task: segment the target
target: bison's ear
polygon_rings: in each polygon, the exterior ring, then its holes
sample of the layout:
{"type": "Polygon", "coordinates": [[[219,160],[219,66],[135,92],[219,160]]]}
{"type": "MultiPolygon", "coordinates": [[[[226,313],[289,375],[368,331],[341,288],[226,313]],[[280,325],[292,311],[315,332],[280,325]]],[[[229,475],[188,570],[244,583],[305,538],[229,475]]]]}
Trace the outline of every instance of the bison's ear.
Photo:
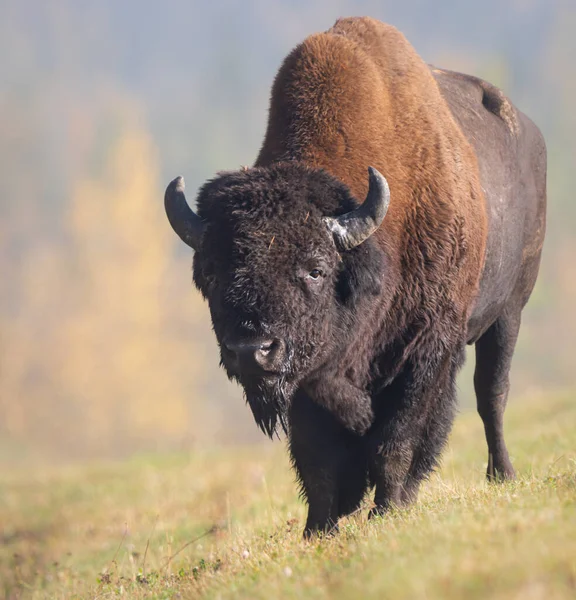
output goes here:
{"type": "Polygon", "coordinates": [[[202,220],[197,214],[192,211],[187,203],[184,192],[185,186],[183,177],[179,176],[170,183],[166,189],[164,201],[166,213],[169,221],[173,229],[184,242],[195,250],[199,247],[205,226],[202,220]]]}
{"type": "Polygon", "coordinates": [[[369,167],[369,189],[364,203],[356,209],[338,217],[325,217],[325,222],[332,234],[336,245],[340,251],[350,250],[359,245],[371,236],[381,224],[387,212],[390,200],[390,190],[386,180],[374,167],[369,167]]]}
{"type": "Polygon", "coordinates": [[[383,251],[374,240],[367,240],[364,244],[342,255],[342,268],[339,274],[337,286],[337,292],[341,303],[350,307],[354,306],[363,298],[377,296],[382,293],[385,271],[386,273],[385,255],[383,251]]]}

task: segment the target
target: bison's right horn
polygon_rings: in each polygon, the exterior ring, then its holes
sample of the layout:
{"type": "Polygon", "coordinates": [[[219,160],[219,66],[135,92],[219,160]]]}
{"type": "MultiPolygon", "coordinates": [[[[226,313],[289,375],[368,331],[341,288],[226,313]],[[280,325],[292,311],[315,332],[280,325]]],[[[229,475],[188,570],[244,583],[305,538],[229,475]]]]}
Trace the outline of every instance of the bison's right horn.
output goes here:
{"type": "Polygon", "coordinates": [[[188,206],[184,193],[185,185],[183,177],[179,176],[170,183],[166,189],[164,201],[166,213],[169,221],[173,229],[184,242],[195,250],[199,247],[205,226],[203,220],[188,206]]]}
{"type": "Polygon", "coordinates": [[[364,203],[353,211],[337,217],[325,217],[325,222],[332,233],[337,247],[343,251],[349,250],[359,245],[374,233],[382,222],[387,212],[390,200],[390,190],[386,180],[374,167],[369,167],[369,189],[364,203]]]}

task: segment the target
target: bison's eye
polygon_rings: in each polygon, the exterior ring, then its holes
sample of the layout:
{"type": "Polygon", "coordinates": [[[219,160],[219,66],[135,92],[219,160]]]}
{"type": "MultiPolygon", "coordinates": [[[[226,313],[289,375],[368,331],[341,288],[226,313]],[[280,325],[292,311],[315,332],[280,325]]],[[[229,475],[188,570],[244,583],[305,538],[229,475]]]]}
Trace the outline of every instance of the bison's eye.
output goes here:
{"type": "Polygon", "coordinates": [[[311,270],[309,274],[308,275],[309,278],[315,281],[317,281],[323,275],[323,271],[320,269],[316,268],[312,270],[311,270]]]}

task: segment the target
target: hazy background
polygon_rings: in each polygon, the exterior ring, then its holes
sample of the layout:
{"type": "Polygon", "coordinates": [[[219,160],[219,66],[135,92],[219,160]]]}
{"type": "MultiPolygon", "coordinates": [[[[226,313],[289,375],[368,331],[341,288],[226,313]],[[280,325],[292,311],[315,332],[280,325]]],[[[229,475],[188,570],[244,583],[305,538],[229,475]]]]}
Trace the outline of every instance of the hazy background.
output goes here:
{"type": "MultiPolygon", "coordinates": [[[[180,173],[186,176],[189,199],[193,201],[196,188],[216,171],[253,163],[263,136],[271,81],[284,56],[308,34],[329,28],[338,16],[369,15],[389,22],[401,29],[427,62],[485,77],[501,87],[542,128],[549,147],[549,225],[542,273],[525,316],[513,372],[513,402],[536,390],[574,387],[576,323],[576,195],[576,2],[572,0],[462,0],[296,1],[219,2],[118,0],[0,0],[0,462],[125,455],[137,451],[261,440],[239,389],[227,383],[219,363],[206,307],[191,284],[191,252],[171,232],[163,211],[163,191],[168,181],[180,173]]],[[[471,406],[470,384],[462,382],[463,406],[471,406]]]]}

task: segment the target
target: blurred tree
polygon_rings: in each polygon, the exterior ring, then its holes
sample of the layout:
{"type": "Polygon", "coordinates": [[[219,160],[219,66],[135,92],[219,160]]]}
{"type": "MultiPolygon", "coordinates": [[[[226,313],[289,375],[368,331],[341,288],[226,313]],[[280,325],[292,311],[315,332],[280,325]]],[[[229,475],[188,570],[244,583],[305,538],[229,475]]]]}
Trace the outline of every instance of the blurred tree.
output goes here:
{"type": "MultiPolygon", "coordinates": [[[[573,350],[576,327],[574,272],[576,210],[572,196],[576,150],[575,102],[576,6],[574,0],[487,0],[482,3],[414,0],[398,3],[369,0],[291,0],[203,3],[175,0],[158,3],[58,0],[48,3],[0,2],[0,303],[0,461],[9,444],[72,452],[111,453],[155,446],[168,447],[188,439],[226,441],[258,436],[237,388],[227,385],[220,370],[207,309],[190,282],[190,254],[171,232],[162,211],[162,188],[178,171],[186,174],[190,201],[197,186],[216,171],[251,163],[263,138],[270,84],[287,51],[311,32],[328,29],[338,16],[365,13],[398,26],[428,62],[482,76],[497,84],[542,127],[549,148],[549,223],[541,276],[525,316],[513,372],[515,396],[532,386],[574,386],[573,350]]],[[[465,388],[471,392],[469,371],[465,388]]]]}
{"type": "Polygon", "coordinates": [[[134,123],[133,117],[125,122],[108,151],[101,179],[78,180],[73,190],[69,221],[75,254],[75,271],[80,283],[77,301],[64,332],[64,344],[72,351],[62,367],[62,375],[76,401],[83,405],[90,424],[89,435],[101,436],[102,432],[125,437],[130,443],[139,438],[154,437],[155,432],[177,437],[185,436],[189,424],[187,402],[179,381],[174,379],[171,366],[180,354],[177,342],[167,337],[164,328],[167,305],[163,303],[163,283],[171,267],[171,237],[164,226],[158,175],[158,162],[151,138],[134,123]]]}
{"type": "Polygon", "coordinates": [[[190,325],[195,311],[189,304],[202,303],[189,287],[183,297],[168,297],[165,291],[179,287],[174,282],[188,267],[171,259],[175,241],[165,223],[158,179],[158,159],[154,144],[140,123],[135,106],[119,105],[94,129],[92,156],[73,184],[65,222],[68,234],[65,246],[42,246],[28,256],[21,270],[21,311],[4,330],[12,351],[3,353],[2,397],[11,399],[3,403],[4,427],[13,435],[33,435],[50,441],[59,429],[61,440],[72,447],[96,450],[132,448],[160,441],[175,444],[202,432],[197,425],[209,422],[200,402],[194,403],[194,420],[190,415],[195,392],[202,383],[203,346],[190,359],[189,341],[169,323],[176,317],[181,325],[190,325]],[[105,141],[96,132],[106,131],[105,141]]]}

